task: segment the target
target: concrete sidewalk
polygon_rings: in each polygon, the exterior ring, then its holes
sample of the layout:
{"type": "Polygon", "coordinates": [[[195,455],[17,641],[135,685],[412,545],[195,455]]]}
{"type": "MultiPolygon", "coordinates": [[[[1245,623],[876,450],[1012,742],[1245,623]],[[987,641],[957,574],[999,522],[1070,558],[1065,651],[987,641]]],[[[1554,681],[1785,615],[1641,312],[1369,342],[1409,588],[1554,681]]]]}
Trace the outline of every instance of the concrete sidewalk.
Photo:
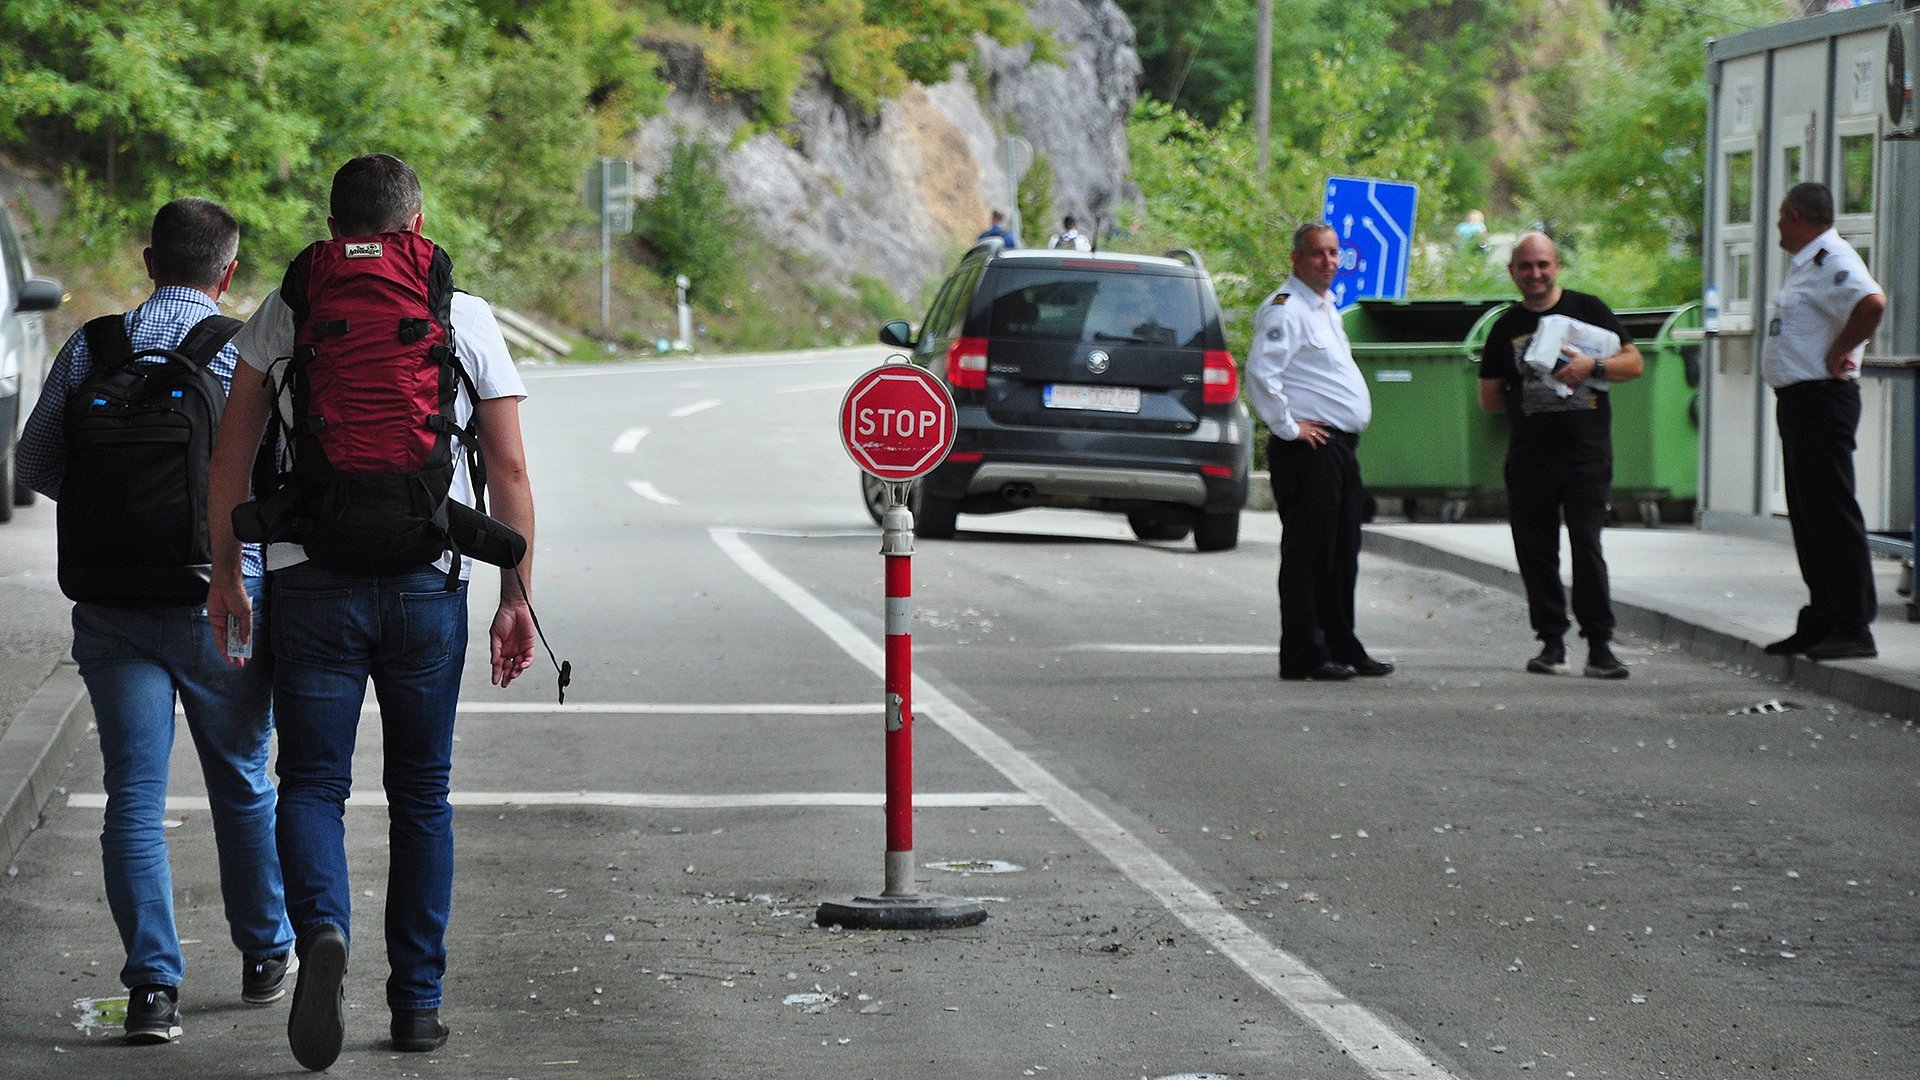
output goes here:
{"type": "MultiPolygon", "coordinates": [[[[1874,626],[1879,658],[1825,663],[1763,654],[1763,644],[1789,635],[1806,596],[1791,546],[1779,541],[1705,532],[1689,527],[1644,528],[1629,526],[1608,529],[1603,536],[1619,629],[1680,648],[1692,655],[1733,665],[1766,677],[1903,719],[1920,720],[1920,624],[1907,622],[1907,601],[1895,591],[1901,579],[1901,563],[1891,558],[1874,558],[1881,614],[1874,626]]],[[[1367,527],[1364,554],[1450,572],[1519,594],[1523,592],[1505,522],[1449,524],[1375,524],[1367,527]]],[[[1527,647],[1525,626],[1516,628],[1516,650],[1527,647]]]]}
{"type": "MultiPolygon", "coordinates": [[[[1875,626],[1880,658],[1823,664],[1763,654],[1762,644],[1788,634],[1805,595],[1790,546],[1777,541],[1703,532],[1688,527],[1652,528],[1609,528],[1605,538],[1619,628],[1784,683],[1907,720],[1920,720],[1920,624],[1906,622],[1906,603],[1896,592],[1901,567],[1894,559],[1875,559],[1882,613],[1875,626]]],[[[24,703],[0,732],[0,830],[9,860],[36,824],[59,775],[91,718],[77,673],[64,654],[65,610],[42,604],[39,648],[8,667],[8,674],[43,673],[45,678],[32,687],[14,687],[11,701],[24,703]]],[[[1385,558],[1451,573],[1518,594],[1522,592],[1505,523],[1429,524],[1380,523],[1367,527],[1365,558],[1385,558]]],[[[1271,512],[1249,510],[1243,525],[1243,542],[1274,542],[1279,524],[1271,512]]],[[[1515,628],[1515,665],[1529,645],[1525,627],[1515,628]]]]}

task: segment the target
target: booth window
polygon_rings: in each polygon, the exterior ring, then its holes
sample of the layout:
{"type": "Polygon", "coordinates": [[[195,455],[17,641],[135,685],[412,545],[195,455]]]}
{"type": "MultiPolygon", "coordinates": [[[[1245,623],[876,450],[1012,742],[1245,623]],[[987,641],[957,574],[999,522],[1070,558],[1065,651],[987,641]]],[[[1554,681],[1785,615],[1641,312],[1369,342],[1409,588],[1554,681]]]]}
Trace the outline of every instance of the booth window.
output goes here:
{"type": "Polygon", "coordinates": [[[1750,224],[1753,220],[1754,203],[1753,152],[1750,148],[1731,152],[1726,155],[1727,199],[1727,212],[1726,221],[1730,224],[1750,224]]]}
{"type": "Polygon", "coordinates": [[[1805,177],[1803,161],[1804,149],[1801,145],[1789,145],[1783,149],[1783,170],[1785,187],[1791,187],[1803,181],[1805,177]]]}
{"type": "Polygon", "coordinates": [[[1841,204],[1838,209],[1841,214],[1871,214],[1874,209],[1874,168],[1875,136],[1870,133],[1841,136],[1841,204]]]}

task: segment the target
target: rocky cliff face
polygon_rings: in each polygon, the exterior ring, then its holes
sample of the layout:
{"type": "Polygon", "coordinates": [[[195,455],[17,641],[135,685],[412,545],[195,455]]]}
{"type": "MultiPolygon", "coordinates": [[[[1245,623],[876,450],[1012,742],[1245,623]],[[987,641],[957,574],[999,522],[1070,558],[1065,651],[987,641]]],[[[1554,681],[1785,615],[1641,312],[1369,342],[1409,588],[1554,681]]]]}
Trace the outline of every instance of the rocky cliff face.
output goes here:
{"type": "MultiPolygon", "coordinates": [[[[1031,47],[1005,48],[986,42],[981,46],[982,91],[961,71],[937,87],[916,87],[884,106],[878,119],[852,112],[824,86],[803,86],[793,102],[793,124],[779,135],[760,134],[723,153],[721,167],[735,201],[760,232],[780,246],[814,255],[830,270],[879,278],[910,303],[951,264],[951,256],[986,226],[989,208],[1010,206],[1009,182],[994,149],[1004,131],[1025,136],[1053,168],[1055,210],[1084,217],[1103,214],[1139,196],[1130,183],[1124,124],[1136,97],[1140,71],[1132,27],[1113,0],[1030,0],[1034,24],[1053,33],[1060,45],[1061,66],[1032,64],[1031,47]]],[[[644,179],[658,173],[675,138],[697,135],[724,149],[748,118],[736,104],[708,95],[700,59],[689,51],[668,52],[668,75],[676,88],[663,115],[648,122],[634,139],[637,171],[644,179]]],[[[1041,243],[1058,222],[1027,222],[1022,239],[1041,243]]]]}

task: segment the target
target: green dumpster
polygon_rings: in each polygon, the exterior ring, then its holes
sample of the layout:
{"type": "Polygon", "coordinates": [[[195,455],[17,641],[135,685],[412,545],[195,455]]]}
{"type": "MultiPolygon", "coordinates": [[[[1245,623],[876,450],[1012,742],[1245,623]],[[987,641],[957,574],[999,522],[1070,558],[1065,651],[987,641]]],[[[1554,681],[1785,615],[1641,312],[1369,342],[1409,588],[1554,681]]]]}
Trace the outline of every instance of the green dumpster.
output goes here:
{"type": "Polygon", "coordinates": [[[1701,380],[1699,340],[1679,340],[1675,331],[1696,330],[1702,325],[1698,303],[1678,307],[1623,310],[1615,313],[1634,339],[1645,360],[1645,374],[1610,390],[1614,460],[1613,498],[1617,513],[1633,506],[1646,526],[1654,527],[1664,518],[1682,520],[1689,518],[1698,488],[1698,388],[1701,380]]]}
{"type": "Polygon", "coordinates": [[[1431,298],[1396,300],[1362,300],[1343,315],[1356,362],[1370,389],[1374,417],[1359,446],[1358,459],[1369,491],[1378,496],[1399,498],[1409,521],[1431,513],[1444,521],[1459,521],[1476,495],[1503,493],[1507,427],[1503,417],[1483,413],[1478,404],[1478,359],[1492,325],[1511,298],[1431,298]]]}

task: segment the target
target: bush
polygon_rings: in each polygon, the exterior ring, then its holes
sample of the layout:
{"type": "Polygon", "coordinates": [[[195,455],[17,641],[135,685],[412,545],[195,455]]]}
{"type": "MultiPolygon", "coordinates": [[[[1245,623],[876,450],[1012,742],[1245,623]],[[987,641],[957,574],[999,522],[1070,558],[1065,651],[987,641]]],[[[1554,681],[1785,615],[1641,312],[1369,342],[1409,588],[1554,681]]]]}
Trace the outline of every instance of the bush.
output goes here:
{"type": "Polygon", "coordinates": [[[636,224],[643,242],[657,253],[667,276],[686,275],[690,280],[689,296],[711,302],[725,295],[740,278],[740,249],[743,227],[718,170],[716,150],[703,139],[682,138],[675,140],[666,165],[656,179],[654,194],[638,205],[636,224]]]}

